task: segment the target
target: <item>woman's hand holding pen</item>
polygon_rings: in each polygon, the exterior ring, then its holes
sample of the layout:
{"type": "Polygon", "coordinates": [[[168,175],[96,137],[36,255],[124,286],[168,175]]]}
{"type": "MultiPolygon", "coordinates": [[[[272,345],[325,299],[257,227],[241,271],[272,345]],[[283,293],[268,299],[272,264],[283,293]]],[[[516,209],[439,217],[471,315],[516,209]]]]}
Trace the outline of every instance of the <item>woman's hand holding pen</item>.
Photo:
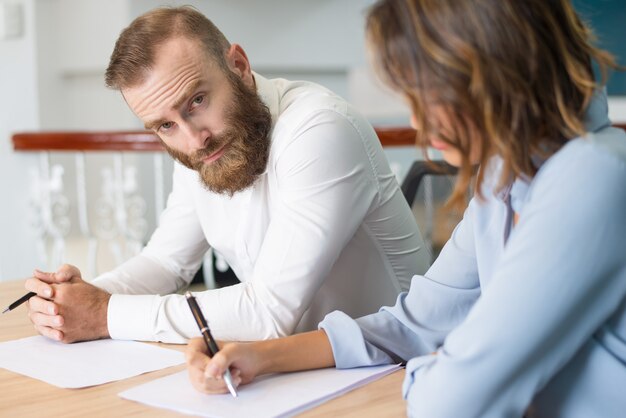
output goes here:
{"type": "Polygon", "coordinates": [[[110,294],[84,281],[79,270],[75,267],[70,265],[62,265],[56,273],[47,273],[36,270],[33,278],[26,280],[26,289],[38,294],[28,301],[29,311],[29,317],[35,328],[40,334],[52,339],[67,343],[104,338],[108,337],[107,318],[107,311],[110,294]]]}
{"type": "Polygon", "coordinates": [[[186,352],[186,357],[190,381],[199,392],[214,394],[219,393],[227,393],[228,389],[222,377],[225,371],[230,370],[235,387],[251,382],[261,371],[262,360],[256,347],[256,343],[218,343],[220,350],[213,358],[209,357],[206,345],[202,338],[193,338],[189,342],[186,352]]]}
{"type": "Polygon", "coordinates": [[[217,354],[212,359],[208,355],[206,345],[201,338],[190,339],[186,352],[186,357],[190,381],[198,391],[206,393],[227,393],[227,388],[222,378],[225,371],[229,368],[235,385],[250,383],[255,377],[263,374],[333,367],[335,363],[331,346],[328,337],[323,329],[276,339],[246,343],[228,343],[221,345],[217,354]]]}

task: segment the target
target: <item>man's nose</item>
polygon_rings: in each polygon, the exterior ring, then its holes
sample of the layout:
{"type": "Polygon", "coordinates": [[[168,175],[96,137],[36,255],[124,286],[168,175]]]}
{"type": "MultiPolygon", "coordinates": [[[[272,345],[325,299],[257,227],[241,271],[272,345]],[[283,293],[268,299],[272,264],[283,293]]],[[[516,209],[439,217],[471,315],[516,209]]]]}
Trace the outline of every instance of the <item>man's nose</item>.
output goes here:
{"type": "Polygon", "coordinates": [[[188,145],[191,150],[196,150],[205,148],[208,143],[210,139],[210,134],[209,130],[205,127],[192,123],[185,123],[185,130],[184,134],[188,139],[188,145]]]}

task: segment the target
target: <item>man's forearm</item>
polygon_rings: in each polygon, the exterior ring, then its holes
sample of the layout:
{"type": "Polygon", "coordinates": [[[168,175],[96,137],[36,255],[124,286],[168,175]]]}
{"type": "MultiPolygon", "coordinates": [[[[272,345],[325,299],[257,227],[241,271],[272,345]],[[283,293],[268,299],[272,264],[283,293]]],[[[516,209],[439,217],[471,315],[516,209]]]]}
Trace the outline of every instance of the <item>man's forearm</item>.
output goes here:
{"type": "Polygon", "coordinates": [[[174,292],[186,284],[184,281],[147,256],[139,255],[128,260],[115,269],[100,276],[94,279],[91,283],[111,293],[122,294],[169,294],[174,292]]]}

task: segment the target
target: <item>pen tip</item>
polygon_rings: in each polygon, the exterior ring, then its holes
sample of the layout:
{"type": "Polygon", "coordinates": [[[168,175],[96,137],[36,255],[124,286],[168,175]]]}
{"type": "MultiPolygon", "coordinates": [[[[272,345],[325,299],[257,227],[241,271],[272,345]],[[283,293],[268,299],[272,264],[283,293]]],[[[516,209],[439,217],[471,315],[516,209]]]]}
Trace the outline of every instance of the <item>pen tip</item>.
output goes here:
{"type": "Polygon", "coordinates": [[[7,308],[3,310],[2,313],[3,314],[9,311],[11,309],[7,308]]]}
{"type": "Polygon", "coordinates": [[[186,291],[185,294],[184,294],[186,298],[189,298],[193,296],[191,292],[190,291],[186,291]]]}

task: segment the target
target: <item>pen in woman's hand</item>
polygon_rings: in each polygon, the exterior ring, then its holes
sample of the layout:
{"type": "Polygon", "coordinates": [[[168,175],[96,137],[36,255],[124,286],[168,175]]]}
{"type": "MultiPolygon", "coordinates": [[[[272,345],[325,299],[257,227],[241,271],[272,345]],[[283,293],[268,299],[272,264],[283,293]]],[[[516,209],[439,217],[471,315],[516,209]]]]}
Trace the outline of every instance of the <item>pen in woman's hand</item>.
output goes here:
{"type": "MultiPolygon", "coordinates": [[[[211,356],[213,356],[217,353],[219,349],[211,333],[207,323],[193,295],[189,291],[184,293],[192,313],[203,337],[208,350],[211,356]]],[[[227,387],[233,397],[237,397],[237,393],[233,384],[230,371],[227,369],[224,373],[223,377],[227,387]]]]}
{"type": "Polygon", "coordinates": [[[27,301],[32,297],[38,294],[34,292],[29,292],[14,302],[10,304],[7,308],[3,310],[2,314],[3,314],[12,310],[16,308],[22,304],[27,301]]]}

